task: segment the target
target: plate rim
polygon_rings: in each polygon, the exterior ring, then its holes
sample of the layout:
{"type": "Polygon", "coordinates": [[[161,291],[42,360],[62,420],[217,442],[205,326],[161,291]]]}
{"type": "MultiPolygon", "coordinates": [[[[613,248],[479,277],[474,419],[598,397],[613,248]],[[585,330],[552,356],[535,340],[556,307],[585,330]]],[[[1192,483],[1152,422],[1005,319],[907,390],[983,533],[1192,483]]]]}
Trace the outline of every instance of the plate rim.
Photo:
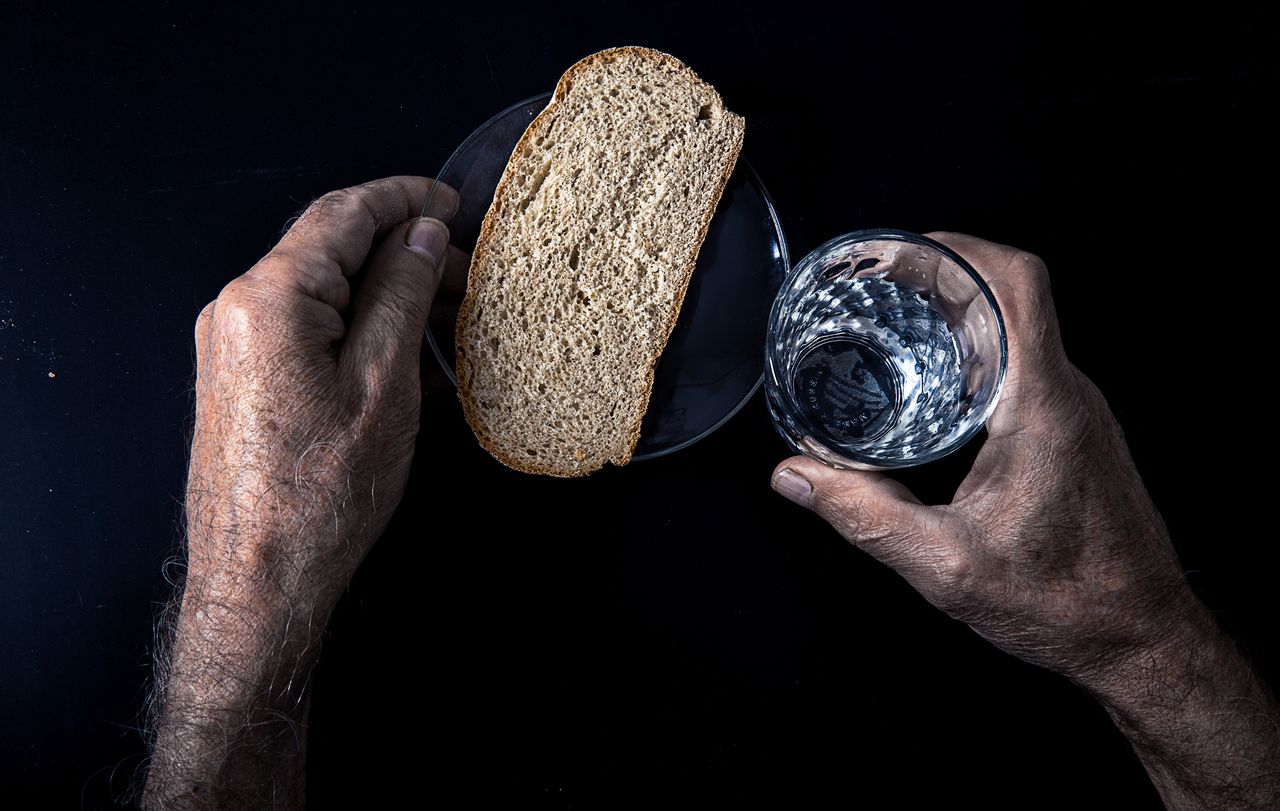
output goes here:
{"type": "MultiPolygon", "coordinates": [[[[633,455],[632,461],[640,461],[661,457],[683,449],[705,438],[716,431],[742,410],[745,406],[762,388],[767,370],[767,328],[765,339],[762,343],[762,348],[766,353],[760,375],[739,402],[718,421],[690,439],[662,450],[633,455]]],[[[783,265],[782,285],[790,274],[791,266],[788,244],[773,200],[758,173],[745,157],[740,157],[739,162],[752,176],[764,202],[779,239],[780,257],[783,265]]]]}

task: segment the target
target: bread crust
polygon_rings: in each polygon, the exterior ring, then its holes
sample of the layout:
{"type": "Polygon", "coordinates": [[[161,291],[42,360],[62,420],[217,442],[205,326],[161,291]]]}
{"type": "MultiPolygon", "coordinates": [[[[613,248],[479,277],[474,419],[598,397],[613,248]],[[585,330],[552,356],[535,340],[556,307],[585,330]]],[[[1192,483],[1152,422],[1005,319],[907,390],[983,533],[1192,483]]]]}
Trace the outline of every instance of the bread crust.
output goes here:
{"type": "MultiPolygon", "coordinates": [[[[744,138],[735,141],[731,158],[718,182],[712,202],[704,215],[697,235],[696,248],[687,266],[682,269],[673,305],[664,328],[646,367],[645,396],[638,399],[639,412],[628,415],[631,422],[624,455],[615,459],[603,459],[595,467],[557,468],[515,457],[504,450],[486,429],[476,413],[476,405],[469,388],[470,372],[463,367],[468,361],[462,334],[463,325],[469,321],[474,304],[476,287],[474,274],[468,272],[467,293],[459,310],[455,327],[456,362],[455,367],[459,398],[465,418],[482,447],[501,463],[519,472],[569,478],[586,476],[603,468],[606,461],[621,467],[629,463],[640,435],[643,420],[652,394],[657,364],[679,317],[696,262],[710,225],[738,159],[744,138]]],[[[533,119],[512,151],[512,155],[519,154],[526,143],[540,135],[547,126],[556,107],[569,93],[578,75],[598,63],[627,54],[664,62],[680,70],[688,70],[700,83],[702,79],[680,60],[664,52],[641,46],[625,46],[601,51],[579,60],[562,75],[546,108],[533,119]]],[[[485,216],[472,258],[471,269],[488,252],[495,221],[495,208],[492,204],[485,216]]],[[[511,178],[505,169],[494,195],[495,202],[504,195],[511,178]]],[[[726,114],[732,115],[717,92],[712,88],[726,114]]]]}

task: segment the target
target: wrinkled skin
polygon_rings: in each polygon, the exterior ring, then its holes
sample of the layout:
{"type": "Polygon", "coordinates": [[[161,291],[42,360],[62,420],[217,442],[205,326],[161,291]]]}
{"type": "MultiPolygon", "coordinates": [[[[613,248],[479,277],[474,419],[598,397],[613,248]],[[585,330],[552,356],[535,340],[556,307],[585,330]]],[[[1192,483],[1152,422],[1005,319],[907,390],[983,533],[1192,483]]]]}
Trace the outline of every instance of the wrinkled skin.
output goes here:
{"type": "Polygon", "coordinates": [[[957,251],[984,274],[1002,310],[1011,347],[1004,393],[987,425],[990,436],[950,505],[925,507],[904,487],[882,474],[835,470],[799,457],[778,466],[805,475],[815,486],[808,504],[851,541],[899,572],[928,600],[1013,655],[1069,675],[1082,675],[1129,649],[1167,631],[1173,607],[1191,600],[1165,527],[1133,466],[1119,427],[1097,388],[1067,360],[1061,344],[1044,262],[1025,252],[958,234],[931,234],[957,251]]]}
{"type": "MultiPolygon", "coordinates": [[[[444,244],[452,191],[442,191],[440,219],[416,220],[431,181],[401,176],[326,195],[311,206],[272,251],[203,310],[197,325],[197,403],[187,495],[188,572],[177,608],[170,651],[157,662],[155,736],[143,801],[146,809],[304,807],[305,750],[310,676],[332,608],[402,497],[420,419],[419,358],[426,317],[450,260],[466,260],[444,244]]],[[[991,436],[952,505],[925,507],[893,480],[874,474],[836,471],[806,459],[788,460],[775,472],[775,488],[825,516],[844,536],[898,570],[929,599],[1013,654],[1066,673],[1097,697],[1130,740],[1171,808],[1273,807],[1279,773],[1274,701],[1183,584],[1165,529],[1145,493],[1102,397],[1063,357],[1042,263],[1023,253],[958,235],[939,235],[986,274],[1009,322],[1011,360],[1004,398],[988,424],[991,436]]]]}
{"type": "Polygon", "coordinates": [[[1130,740],[1170,808],[1268,807],[1280,797],[1280,738],[1274,724],[1275,701],[1187,586],[1166,528],[1142,484],[1117,423],[1100,392],[1064,355],[1044,262],[1026,252],[959,234],[930,234],[968,260],[988,282],[1005,318],[1010,351],[1004,393],[987,424],[988,438],[950,504],[924,506],[905,486],[882,473],[837,470],[802,456],[783,461],[774,471],[773,485],[782,495],[822,515],[844,538],[896,570],[929,601],[1010,654],[1065,675],[1098,698],[1130,740]]]}
{"type": "Polygon", "coordinates": [[[305,581],[310,589],[339,590],[387,523],[402,495],[417,434],[420,407],[419,356],[426,315],[443,269],[404,245],[407,219],[419,213],[428,184],[420,178],[392,178],[323,196],[313,203],[272,251],[204,308],[196,322],[197,406],[189,472],[187,509],[191,533],[190,568],[197,575],[225,572],[228,560],[250,568],[265,565],[281,578],[305,581]],[[357,276],[367,258],[375,271],[357,276]],[[232,532],[203,532],[208,525],[232,532]]]}
{"type": "Polygon", "coordinates": [[[416,220],[432,182],[424,178],[394,177],[326,194],[310,206],[269,254],[225,288],[201,313],[196,324],[196,409],[186,498],[188,568],[169,657],[159,662],[156,690],[159,712],[144,802],[148,808],[263,807],[297,807],[303,800],[307,679],[332,608],[402,498],[419,426],[420,401],[419,358],[427,315],[449,255],[446,221],[457,203],[454,191],[443,186],[431,201],[438,218],[416,220]]]}

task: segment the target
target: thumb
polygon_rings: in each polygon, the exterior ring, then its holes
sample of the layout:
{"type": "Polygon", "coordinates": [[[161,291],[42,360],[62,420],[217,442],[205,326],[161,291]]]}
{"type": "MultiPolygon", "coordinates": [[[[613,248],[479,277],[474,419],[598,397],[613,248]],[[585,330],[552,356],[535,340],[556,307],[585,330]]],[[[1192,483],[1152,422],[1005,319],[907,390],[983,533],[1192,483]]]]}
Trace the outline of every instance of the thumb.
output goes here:
{"type": "Polygon", "coordinates": [[[358,357],[383,360],[393,364],[406,353],[416,356],[420,350],[429,311],[441,279],[444,257],[449,243],[449,231],[444,223],[433,218],[423,217],[404,223],[386,236],[366,262],[361,272],[362,279],[352,304],[352,321],[347,345],[358,357]]]}
{"type": "Polygon", "coordinates": [[[803,456],[798,456],[782,461],[775,470],[771,482],[773,489],[790,500],[814,511],[830,523],[847,540],[898,571],[914,569],[929,562],[922,557],[932,557],[931,536],[930,508],[922,504],[907,487],[881,473],[857,470],[839,470],[803,456]]]}

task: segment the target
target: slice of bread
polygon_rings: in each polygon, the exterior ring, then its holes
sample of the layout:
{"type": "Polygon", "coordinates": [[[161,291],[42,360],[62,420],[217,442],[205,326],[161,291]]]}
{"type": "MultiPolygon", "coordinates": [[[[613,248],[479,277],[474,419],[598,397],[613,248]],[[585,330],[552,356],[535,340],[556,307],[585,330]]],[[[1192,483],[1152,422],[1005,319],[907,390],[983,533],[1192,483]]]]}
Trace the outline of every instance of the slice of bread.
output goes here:
{"type": "Polygon", "coordinates": [[[467,420],[482,446],[501,462],[522,472],[581,477],[609,463],[627,465],[637,442],[653,384],[655,367],[675,324],[702,243],[741,148],[745,120],[727,110],[714,88],[674,57],[648,48],[626,47],[603,51],[579,61],[560,78],[549,106],[533,120],[512,153],[482,227],[469,272],[467,294],[456,325],[458,391],[467,420]]]}

